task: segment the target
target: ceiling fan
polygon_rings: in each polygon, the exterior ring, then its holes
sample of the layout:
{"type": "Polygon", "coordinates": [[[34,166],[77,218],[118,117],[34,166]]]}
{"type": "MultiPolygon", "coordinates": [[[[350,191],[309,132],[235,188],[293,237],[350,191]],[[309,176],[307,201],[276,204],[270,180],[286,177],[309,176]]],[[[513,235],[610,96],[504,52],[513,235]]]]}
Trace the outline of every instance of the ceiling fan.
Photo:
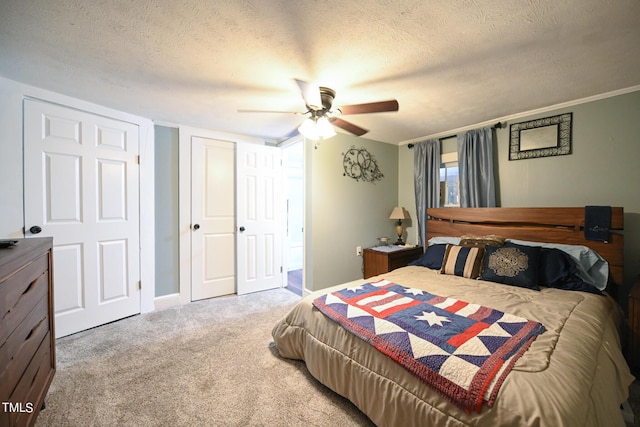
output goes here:
{"type": "Polygon", "coordinates": [[[340,128],[359,137],[365,134],[369,131],[340,118],[342,115],[365,114],[383,112],[398,111],[399,107],[397,99],[360,104],[346,105],[332,109],[332,106],[336,93],[333,89],[297,79],[294,79],[298,85],[307,110],[303,113],[299,112],[256,110],[237,110],[241,112],[256,112],[285,113],[303,115],[308,116],[299,127],[286,137],[292,136],[298,132],[310,139],[325,139],[336,134],[332,125],[340,128]]]}

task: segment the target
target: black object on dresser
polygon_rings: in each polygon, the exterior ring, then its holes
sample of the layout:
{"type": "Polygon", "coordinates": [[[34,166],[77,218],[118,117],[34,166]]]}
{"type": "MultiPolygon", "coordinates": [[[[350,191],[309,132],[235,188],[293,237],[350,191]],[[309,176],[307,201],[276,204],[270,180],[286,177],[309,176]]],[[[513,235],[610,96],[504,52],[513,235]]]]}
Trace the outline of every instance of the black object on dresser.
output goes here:
{"type": "Polygon", "coordinates": [[[55,347],[53,295],[52,248],[52,238],[34,238],[30,239],[20,239],[12,246],[0,249],[0,427],[11,426],[29,426],[34,424],[37,416],[44,404],[44,400],[55,372],[55,347]]]}

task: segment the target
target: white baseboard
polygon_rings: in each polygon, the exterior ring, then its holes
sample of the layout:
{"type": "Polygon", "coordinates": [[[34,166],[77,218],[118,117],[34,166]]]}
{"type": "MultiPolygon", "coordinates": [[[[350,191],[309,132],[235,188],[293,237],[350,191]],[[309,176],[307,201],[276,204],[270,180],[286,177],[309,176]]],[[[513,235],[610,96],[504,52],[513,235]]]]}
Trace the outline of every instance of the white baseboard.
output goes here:
{"type": "Polygon", "coordinates": [[[157,297],[154,300],[155,311],[156,310],[167,308],[181,304],[180,299],[180,295],[177,293],[171,294],[163,296],[157,297]]]}

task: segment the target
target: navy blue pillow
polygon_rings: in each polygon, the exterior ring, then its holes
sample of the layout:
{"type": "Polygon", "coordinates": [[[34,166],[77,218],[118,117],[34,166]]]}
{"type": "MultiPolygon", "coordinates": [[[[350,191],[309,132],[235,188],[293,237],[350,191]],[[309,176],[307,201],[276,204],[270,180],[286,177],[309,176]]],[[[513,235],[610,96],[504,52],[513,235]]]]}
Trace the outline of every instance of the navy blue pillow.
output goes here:
{"type": "Polygon", "coordinates": [[[422,256],[418,259],[409,263],[408,265],[420,266],[439,270],[441,269],[446,249],[447,244],[436,244],[427,247],[427,249],[422,256]]]}
{"type": "Polygon", "coordinates": [[[484,280],[536,290],[540,290],[538,283],[538,262],[540,247],[519,245],[508,242],[500,247],[487,246],[486,249],[482,274],[480,278],[484,280]]]}
{"type": "Polygon", "coordinates": [[[566,290],[581,291],[602,295],[602,293],[596,287],[585,282],[579,277],[577,263],[568,253],[556,248],[547,248],[541,247],[539,255],[539,284],[545,286],[566,290]]]}

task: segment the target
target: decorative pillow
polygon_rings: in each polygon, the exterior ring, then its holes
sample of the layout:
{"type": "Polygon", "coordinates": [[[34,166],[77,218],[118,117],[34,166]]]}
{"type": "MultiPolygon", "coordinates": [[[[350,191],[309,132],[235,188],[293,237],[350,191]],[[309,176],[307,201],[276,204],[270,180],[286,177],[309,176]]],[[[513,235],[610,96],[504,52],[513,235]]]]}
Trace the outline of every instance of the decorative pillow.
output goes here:
{"type": "Polygon", "coordinates": [[[423,255],[418,259],[409,263],[409,265],[420,266],[426,267],[432,269],[441,269],[446,249],[447,244],[436,244],[428,247],[423,255]]]}
{"type": "Polygon", "coordinates": [[[506,243],[501,247],[486,246],[485,251],[485,255],[481,279],[484,280],[527,288],[535,290],[540,290],[538,283],[538,261],[540,248],[538,247],[516,245],[512,243],[506,243]]]}
{"type": "Polygon", "coordinates": [[[480,247],[493,246],[499,247],[504,245],[506,238],[501,236],[493,235],[475,236],[477,235],[462,235],[460,239],[460,246],[476,246],[480,247]]]}
{"type": "Polygon", "coordinates": [[[597,252],[585,246],[579,245],[572,245],[551,243],[535,242],[511,239],[507,239],[507,242],[530,246],[536,246],[544,248],[554,248],[559,249],[568,254],[576,261],[578,269],[578,276],[585,282],[594,286],[601,291],[605,289],[608,283],[609,271],[609,265],[597,252]]]}
{"type": "Polygon", "coordinates": [[[541,247],[539,254],[539,284],[545,286],[566,290],[581,291],[602,295],[602,293],[594,286],[581,279],[578,273],[578,266],[576,261],[567,253],[557,248],[547,248],[541,247]]]}
{"type": "Polygon", "coordinates": [[[460,276],[475,279],[480,276],[485,249],[481,247],[469,247],[447,244],[442,267],[440,272],[444,274],[460,276]]]}

